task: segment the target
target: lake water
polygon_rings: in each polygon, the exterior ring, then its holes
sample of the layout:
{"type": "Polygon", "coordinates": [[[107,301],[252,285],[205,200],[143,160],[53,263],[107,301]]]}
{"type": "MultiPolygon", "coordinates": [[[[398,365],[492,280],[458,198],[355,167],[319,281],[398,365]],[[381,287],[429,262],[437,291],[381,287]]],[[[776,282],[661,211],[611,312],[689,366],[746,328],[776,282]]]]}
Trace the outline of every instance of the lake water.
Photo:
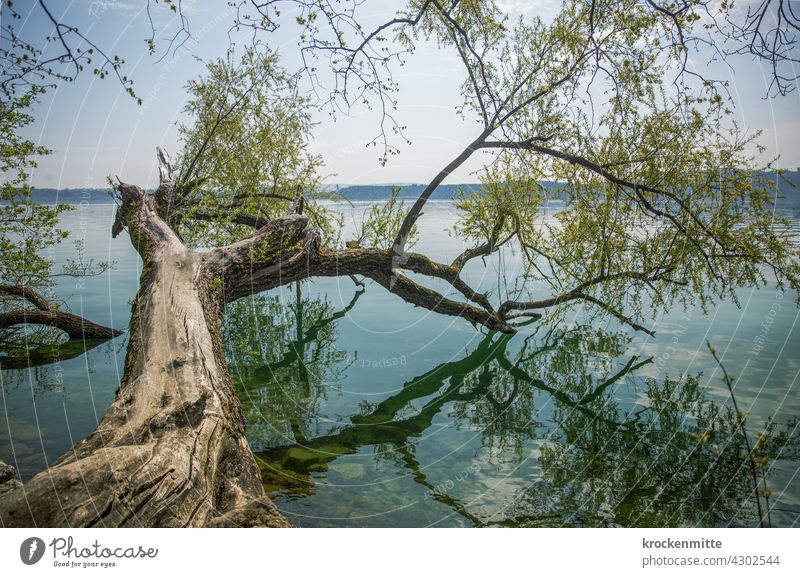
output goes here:
{"type": "MultiPolygon", "coordinates": [[[[794,294],[781,295],[772,289],[740,290],[741,309],[727,303],[704,314],[698,308],[658,315],[653,339],[605,319],[592,319],[578,308],[560,318],[531,323],[512,336],[481,332],[466,322],[410,306],[369,281],[363,288],[345,279],[316,279],[243,300],[229,307],[223,327],[231,371],[248,420],[248,437],[259,461],[267,492],[292,523],[303,526],[716,526],[758,524],[746,445],[731,407],[731,396],[704,342],[711,341],[729,372],[736,375],[735,394],[755,450],[762,511],[774,527],[800,525],[800,449],[796,417],[800,416],[800,332],[794,294]],[[769,420],[774,423],[761,443],[756,441],[769,420]]],[[[57,349],[35,368],[3,368],[0,456],[29,479],[94,429],[113,398],[123,370],[126,335],[90,349],[57,349]]],[[[86,242],[88,258],[117,261],[111,273],[84,280],[62,279],[57,291],[73,311],[103,324],[126,329],[141,264],[126,235],[110,239],[113,205],[89,205],[64,216],[64,226],[86,242]]],[[[415,248],[437,259],[450,260],[466,248],[446,233],[455,216],[450,202],[432,202],[420,222],[422,242],[415,248]]],[[[513,255],[472,263],[465,274],[474,285],[493,288],[500,278],[513,278],[517,262],[513,255]]],[[[367,205],[339,206],[349,227],[367,205]]],[[[55,261],[66,259],[72,248],[69,242],[52,250],[55,261]]],[[[427,283],[445,292],[447,286],[427,283]]]]}

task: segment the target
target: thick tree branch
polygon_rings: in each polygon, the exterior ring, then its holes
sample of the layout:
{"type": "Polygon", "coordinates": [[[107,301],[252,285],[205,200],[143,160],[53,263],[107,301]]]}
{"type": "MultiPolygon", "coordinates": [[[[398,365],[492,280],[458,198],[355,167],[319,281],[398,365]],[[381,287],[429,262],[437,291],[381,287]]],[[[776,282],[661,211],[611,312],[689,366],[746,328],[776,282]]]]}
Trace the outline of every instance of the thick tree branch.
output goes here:
{"type": "MultiPolygon", "coordinates": [[[[308,229],[308,219],[306,215],[292,214],[270,221],[251,235],[227,246],[215,249],[204,257],[208,267],[212,268],[224,281],[224,294],[227,302],[265,290],[282,284],[287,271],[294,271],[315,251],[319,244],[319,238],[316,232],[308,229]]],[[[294,277],[285,281],[302,280],[294,277]]]]}
{"type": "Polygon", "coordinates": [[[122,331],[102,326],[77,315],[62,311],[58,307],[32,288],[20,285],[0,285],[0,293],[15,296],[26,300],[35,306],[37,310],[21,309],[0,313],[0,329],[5,329],[19,325],[33,325],[50,326],[62,330],[72,339],[108,339],[120,335],[122,331]]]}
{"type": "Polygon", "coordinates": [[[0,293],[19,297],[24,299],[31,303],[38,309],[42,311],[52,310],[56,308],[49,300],[29,286],[17,285],[0,285],[0,293]]]}
{"type": "Polygon", "coordinates": [[[478,304],[485,309],[492,312],[493,308],[485,294],[478,293],[463,281],[459,275],[460,269],[455,267],[442,264],[436,262],[423,255],[416,253],[409,253],[407,262],[402,267],[416,273],[441,279],[450,283],[453,287],[470,300],[478,304]]]}
{"type": "Polygon", "coordinates": [[[420,195],[404,218],[399,229],[393,245],[393,252],[395,256],[392,262],[392,268],[401,267],[405,262],[405,246],[416,221],[421,215],[424,206],[432,194],[445,178],[459,167],[477,150],[485,147],[484,143],[492,131],[492,126],[483,131],[480,135],[434,177],[420,195]]]}
{"type": "Polygon", "coordinates": [[[271,220],[265,217],[247,214],[233,214],[230,210],[218,212],[193,211],[188,214],[188,217],[197,220],[213,222],[217,222],[221,220],[229,220],[235,224],[251,227],[255,229],[261,228],[268,224],[271,220]]]}
{"type": "Polygon", "coordinates": [[[37,325],[50,326],[63,331],[71,338],[84,339],[108,339],[120,335],[122,331],[102,326],[76,315],[55,309],[45,310],[22,310],[0,313],[0,329],[5,329],[17,325],[37,325]]]}
{"type": "Polygon", "coordinates": [[[407,302],[441,314],[461,317],[478,326],[484,326],[489,329],[505,333],[514,333],[515,329],[489,310],[445,298],[440,293],[416,283],[396,271],[392,274],[381,271],[376,271],[372,274],[365,274],[383,286],[390,292],[399,296],[407,302]]]}
{"type": "Polygon", "coordinates": [[[156,198],[137,186],[119,182],[117,189],[122,202],[118,209],[112,231],[112,236],[115,237],[126,227],[135,247],[144,260],[148,261],[154,252],[168,242],[175,243],[183,248],[183,243],[175,232],[159,215],[156,198]]]}
{"type": "Polygon", "coordinates": [[[406,265],[409,270],[448,281],[466,297],[482,306],[478,307],[446,298],[438,292],[415,283],[402,274],[389,272],[392,255],[391,251],[376,249],[355,248],[328,250],[320,247],[317,235],[306,230],[308,219],[302,215],[290,215],[273,221],[249,237],[226,247],[212,251],[203,257],[215,276],[224,279],[223,299],[228,302],[298,280],[315,277],[359,275],[369,278],[410,303],[445,315],[462,317],[477,325],[504,332],[513,332],[513,328],[494,313],[487,297],[477,293],[460,280],[456,269],[435,262],[422,255],[411,254],[406,265]]]}

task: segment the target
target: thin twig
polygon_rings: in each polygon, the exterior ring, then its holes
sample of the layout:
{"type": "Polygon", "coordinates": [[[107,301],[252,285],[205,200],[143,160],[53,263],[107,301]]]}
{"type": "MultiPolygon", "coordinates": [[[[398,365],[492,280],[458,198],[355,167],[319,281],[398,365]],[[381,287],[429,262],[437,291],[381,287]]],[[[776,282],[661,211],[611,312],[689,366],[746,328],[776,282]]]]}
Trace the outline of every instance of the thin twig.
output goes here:
{"type": "Polygon", "coordinates": [[[706,344],[711,354],[717,364],[723,372],[723,379],[729,391],[734,409],[736,413],[737,422],[745,441],[748,453],[746,460],[749,461],[750,469],[755,496],[760,527],[765,528],[764,519],[761,506],[760,495],[758,487],[758,479],[754,461],[754,451],[746,430],[746,418],[744,413],[740,411],[734,392],[732,380],[724,366],[716,353],[716,349],[712,347],[707,339],[706,344]]]}

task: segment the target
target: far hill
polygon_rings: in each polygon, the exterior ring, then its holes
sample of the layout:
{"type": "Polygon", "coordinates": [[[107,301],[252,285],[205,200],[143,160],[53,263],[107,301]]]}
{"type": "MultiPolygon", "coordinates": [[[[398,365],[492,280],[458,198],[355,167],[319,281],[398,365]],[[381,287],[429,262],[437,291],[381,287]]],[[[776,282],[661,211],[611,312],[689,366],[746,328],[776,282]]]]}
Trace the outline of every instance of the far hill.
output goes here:
{"type": "MultiPolygon", "coordinates": [[[[32,195],[33,201],[44,204],[64,203],[69,204],[107,204],[112,202],[108,189],[68,189],[36,188],[32,195]]],[[[330,186],[329,190],[350,201],[375,201],[384,200],[390,197],[393,185],[389,184],[368,185],[330,186]]],[[[778,183],[779,192],[784,198],[778,200],[778,208],[800,208],[800,169],[791,171],[785,171],[783,180],[778,183]]],[[[476,183],[440,185],[430,197],[435,200],[450,200],[456,198],[460,189],[469,192],[477,191],[481,186],[476,183]]],[[[400,188],[400,197],[407,199],[417,199],[427,185],[421,184],[402,184],[400,188]]],[[[555,191],[563,185],[545,180],[544,185],[548,190],[555,191]]]]}
{"type": "Polygon", "coordinates": [[[87,204],[108,204],[113,203],[109,188],[63,189],[41,188],[34,188],[32,195],[32,201],[42,204],[70,204],[74,205],[87,204]]]}
{"type": "MultiPolygon", "coordinates": [[[[355,185],[334,187],[333,191],[337,192],[342,197],[352,201],[368,201],[383,200],[389,198],[394,185],[388,184],[378,185],[355,185]]],[[[446,184],[438,186],[430,198],[434,200],[451,200],[458,197],[460,189],[468,193],[478,191],[481,185],[477,183],[465,183],[463,184],[446,184]]],[[[427,186],[423,184],[405,184],[400,186],[400,198],[417,199],[427,186]]],[[[543,182],[544,186],[551,190],[559,187],[559,183],[543,182]]]]}
{"type": "MultiPolygon", "coordinates": [[[[339,186],[335,188],[335,192],[344,198],[354,201],[366,201],[383,200],[389,198],[394,185],[388,184],[379,184],[375,185],[361,185],[339,186]]],[[[470,191],[477,191],[480,184],[449,184],[439,186],[432,195],[430,199],[443,200],[449,200],[456,197],[460,188],[470,191]]],[[[417,198],[427,186],[423,184],[400,184],[400,198],[417,198]]]]}

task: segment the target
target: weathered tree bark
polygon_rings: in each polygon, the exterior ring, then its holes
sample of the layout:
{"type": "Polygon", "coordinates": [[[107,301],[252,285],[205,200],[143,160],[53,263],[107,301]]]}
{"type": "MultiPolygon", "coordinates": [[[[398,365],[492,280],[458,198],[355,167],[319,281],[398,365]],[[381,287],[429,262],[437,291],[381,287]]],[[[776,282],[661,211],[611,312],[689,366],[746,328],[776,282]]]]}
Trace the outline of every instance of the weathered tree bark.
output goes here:
{"type": "Polygon", "coordinates": [[[130,340],[123,377],[115,400],[96,430],[50,467],[20,488],[0,498],[0,523],[4,526],[226,526],[287,526],[287,522],[264,495],[258,467],[246,441],[244,417],[227,371],[219,330],[221,311],[218,284],[203,254],[190,252],[156,212],[155,200],[137,187],[120,185],[123,202],[117,222],[127,225],[132,241],[144,260],[140,289],[133,306],[130,340]]]}

